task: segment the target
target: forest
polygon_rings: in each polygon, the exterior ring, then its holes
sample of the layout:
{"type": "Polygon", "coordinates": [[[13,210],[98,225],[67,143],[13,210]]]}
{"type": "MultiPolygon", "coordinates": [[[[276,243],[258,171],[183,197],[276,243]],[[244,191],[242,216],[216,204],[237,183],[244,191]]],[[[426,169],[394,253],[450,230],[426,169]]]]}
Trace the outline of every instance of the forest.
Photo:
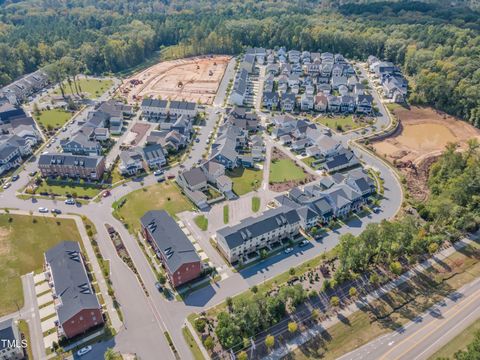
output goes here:
{"type": "Polygon", "coordinates": [[[428,253],[435,253],[446,240],[455,241],[466,234],[476,231],[480,224],[480,144],[475,140],[470,140],[466,152],[458,152],[456,144],[449,144],[444,152],[431,168],[428,183],[431,194],[426,202],[413,204],[419,216],[408,215],[392,221],[385,220],[378,224],[369,224],[363,232],[357,236],[347,234],[341,237],[338,250],[340,266],[335,275],[338,281],[354,277],[377,266],[384,266],[395,273],[402,271],[399,262],[413,263],[418,260],[418,256],[428,253]]]}
{"type": "Polygon", "coordinates": [[[400,65],[411,81],[410,102],[420,104],[427,104],[480,126],[480,13],[463,6],[452,7],[438,2],[423,3],[418,1],[350,3],[339,6],[332,0],[256,1],[177,0],[173,1],[145,0],[132,2],[125,0],[29,0],[7,0],[0,8],[0,85],[5,85],[24,74],[67,57],[73,58],[79,66],[78,71],[93,74],[118,73],[139,65],[165,48],[174,47],[176,56],[216,53],[238,54],[247,46],[261,46],[271,48],[282,46],[303,50],[339,52],[353,59],[365,60],[368,55],[375,55],[400,65]]]}

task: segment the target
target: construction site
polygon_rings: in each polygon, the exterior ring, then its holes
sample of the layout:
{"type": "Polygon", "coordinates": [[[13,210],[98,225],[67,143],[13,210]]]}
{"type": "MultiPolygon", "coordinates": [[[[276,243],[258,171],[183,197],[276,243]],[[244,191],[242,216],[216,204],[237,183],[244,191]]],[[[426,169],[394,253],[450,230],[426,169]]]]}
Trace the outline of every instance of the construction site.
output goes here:
{"type": "Polygon", "coordinates": [[[140,101],[145,97],[149,97],[166,100],[181,100],[205,104],[212,104],[217,91],[231,56],[207,56],[197,57],[161,62],[146,69],[124,80],[122,85],[119,90],[121,96],[125,97],[130,105],[140,101]]]}
{"type": "Polygon", "coordinates": [[[399,106],[391,110],[393,114],[399,121],[399,126],[393,135],[381,141],[372,143],[371,148],[378,154],[393,164],[405,175],[410,193],[418,200],[423,200],[429,195],[426,184],[430,167],[441,154],[448,143],[457,143],[459,150],[466,149],[468,139],[476,138],[480,140],[480,130],[474,127],[466,122],[435,110],[429,107],[407,107],[399,106]]]}

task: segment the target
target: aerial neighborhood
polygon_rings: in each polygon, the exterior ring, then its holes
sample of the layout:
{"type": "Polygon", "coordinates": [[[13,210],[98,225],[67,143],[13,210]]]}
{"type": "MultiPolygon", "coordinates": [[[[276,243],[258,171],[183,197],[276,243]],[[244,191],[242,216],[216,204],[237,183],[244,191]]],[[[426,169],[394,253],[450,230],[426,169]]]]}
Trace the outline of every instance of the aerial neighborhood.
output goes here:
{"type": "Polygon", "coordinates": [[[480,314],[480,264],[478,188],[480,160],[478,94],[478,13],[469,2],[380,1],[300,2],[151,1],[53,2],[6,1],[1,7],[0,30],[0,194],[0,359],[166,360],[379,359],[478,359],[480,335],[475,332],[480,314]]]}

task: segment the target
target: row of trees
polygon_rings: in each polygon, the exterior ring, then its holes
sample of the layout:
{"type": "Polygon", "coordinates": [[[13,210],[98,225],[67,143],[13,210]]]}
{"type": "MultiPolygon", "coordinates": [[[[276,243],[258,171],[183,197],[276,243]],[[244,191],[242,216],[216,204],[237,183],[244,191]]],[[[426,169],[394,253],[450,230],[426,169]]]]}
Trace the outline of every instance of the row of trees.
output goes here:
{"type": "Polygon", "coordinates": [[[267,296],[260,294],[256,294],[251,298],[229,302],[230,311],[219,313],[217,317],[218,322],[215,329],[215,333],[221,345],[225,348],[240,349],[250,344],[250,338],[278,323],[288,312],[292,312],[296,306],[303,302],[307,296],[301,284],[290,287],[282,287],[275,296],[267,296]]]}
{"type": "Polygon", "coordinates": [[[335,275],[338,281],[354,276],[379,265],[389,267],[392,272],[401,272],[402,268],[399,264],[399,260],[413,261],[418,256],[427,252],[434,253],[445,240],[455,240],[467,232],[472,232],[478,229],[480,222],[480,144],[475,140],[470,140],[466,151],[458,153],[456,144],[449,144],[445,151],[431,169],[428,184],[431,194],[426,202],[415,205],[420,216],[420,220],[412,216],[406,216],[399,220],[391,221],[385,220],[379,224],[369,224],[363,232],[357,236],[347,234],[341,237],[338,252],[340,262],[339,269],[335,275]]]}
{"type": "Polygon", "coordinates": [[[238,53],[246,46],[261,46],[270,48],[282,46],[304,50],[340,52],[351,58],[365,59],[369,55],[376,55],[399,64],[412,80],[411,100],[418,103],[431,104],[437,108],[461,117],[480,127],[480,53],[480,15],[466,8],[447,8],[434,4],[426,5],[419,2],[388,2],[345,6],[335,9],[335,2],[325,1],[321,3],[311,0],[291,2],[243,1],[237,0],[221,3],[212,0],[194,1],[179,0],[168,2],[156,0],[144,0],[133,3],[126,0],[86,0],[71,2],[33,0],[29,1],[17,1],[0,9],[0,85],[6,84],[21,75],[69,55],[81,64],[83,70],[90,73],[118,72],[139,64],[164,46],[176,45],[174,55],[179,56],[213,53],[238,53]]]}

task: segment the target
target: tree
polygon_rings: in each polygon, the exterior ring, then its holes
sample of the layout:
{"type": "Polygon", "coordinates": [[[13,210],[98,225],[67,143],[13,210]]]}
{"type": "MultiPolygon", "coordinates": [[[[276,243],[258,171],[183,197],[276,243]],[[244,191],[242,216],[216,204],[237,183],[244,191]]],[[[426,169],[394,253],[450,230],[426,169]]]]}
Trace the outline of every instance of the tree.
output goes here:
{"type": "Polygon", "coordinates": [[[288,329],[290,333],[294,333],[298,330],[298,326],[296,322],[293,321],[288,323],[288,329]]]}
{"type": "Polygon", "coordinates": [[[293,267],[289,269],[289,273],[291,276],[295,275],[295,267],[294,269],[293,267]]]}
{"type": "Polygon", "coordinates": [[[111,348],[107,348],[106,352],[104,354],[104,359],[107,360],[114,360],[118,358],[118,353],[116,352],[111,348]]]}
{"type": "Polygon", "coordinates": [[[264,343],[268,350],[271,350],[273,347],[275,343],[275,339],[273,335],[268,335],[265,339],[264,343]]]}
{"type": "Polygon", "coordinates": [[[233,301],[231,297],[227,297],[226,299],[226,303],[228,308],[231,308],[233,304],[233,301]]]}
{"type": "Polygon", "coordinates": [[[351,298],[355,298],[357,295],[357,289],[355,287],[351,287],[349,290],[349,295],[351,298]]]}
{"type": "Polygon", "coordinates": [[[158,281],[161,285],[165,285],[166,281],[167,281],[166,276],[162,273],[158,273],[157,279],[158,281]]]}
{"type": "Polygon", "coordinates": [[[330,305],[333,307],[338,307],[340,304],[340,300],[338,296],[332,296],[330,300],[330,305]]]}
{"type": "Polygon", "coordinates": [[[390,271],[396,275],[400,275],[402,271],[402,266],[400,262],[399,261],[395,261],[391,263],[389,267],[390,267],[390,271]]]}
{"type": "Polygon", "coordinates": [[[314,320],[318,319],[320,315],[320,311],[317,309],[313,309],[311,315],[312,319],[314,320]]]}
{"type": "Polygon", "coordinates": [[[241,351],[237,356],[237,360],[248,360],[248,356],[246,352],[245,351],[241,351]]]}
{"type": "Polygon", "coordinates": [[[214,347],[214,342],[211,336],[207,336],[207,337],[204,341],[204,345],[207,350],[211,351],[214,347]]]}
{"type": "Polygon", "coordinates": [[[203,333],[205,331],[206,323],[205,319],[201,318],[199,318],[195,320],[194,324],[196,329],[199,333],[203,333]]]}
{"type": "Polygon", "coordinates": [[[251,290],[255,295],[258,291],[258,289],[257,285],[253,285],[255,286],[252,286],[251,290]]]}

